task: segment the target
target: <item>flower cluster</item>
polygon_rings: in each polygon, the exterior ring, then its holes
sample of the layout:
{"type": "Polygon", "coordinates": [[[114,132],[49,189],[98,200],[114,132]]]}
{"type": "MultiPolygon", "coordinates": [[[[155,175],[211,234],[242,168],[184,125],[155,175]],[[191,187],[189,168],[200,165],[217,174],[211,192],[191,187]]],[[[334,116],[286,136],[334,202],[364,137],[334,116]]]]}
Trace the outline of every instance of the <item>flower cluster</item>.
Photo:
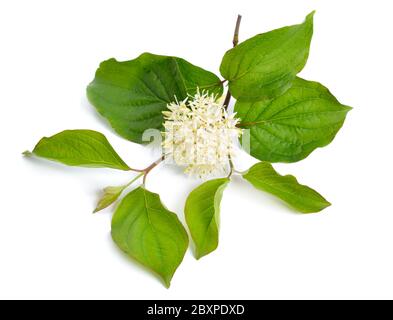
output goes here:
{"type": "Polygon", "coordinates": [[[165,130],[163,145],[164,153],[170,155],[174,162],[178,165],[187,167],[184,172],[201,177],[224,174],[228,171],[230,159],[234,156],[234,151],[235,141],[241,134],[241,129],[236,127],[238,120],[233,116],[236,114],[228,114],[221,100],[214,95],[198,91],[195,96],[191,96],[183,101],[179,102],[173,102],[168,105],[169,111],[163,111],[165,120],[164,125],[165,130]]]}

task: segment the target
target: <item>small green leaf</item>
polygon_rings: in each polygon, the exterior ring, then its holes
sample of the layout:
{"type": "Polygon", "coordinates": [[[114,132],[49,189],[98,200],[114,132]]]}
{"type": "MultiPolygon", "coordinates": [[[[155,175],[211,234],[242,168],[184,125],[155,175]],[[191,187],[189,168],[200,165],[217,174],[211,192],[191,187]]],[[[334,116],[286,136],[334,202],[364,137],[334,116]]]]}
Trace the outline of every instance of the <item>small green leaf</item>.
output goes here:
{"type": "Polygon", "coordinates": [[[125,185],[119,186],[111,186],[107,187],[103,190],[104,192],[97,205],[93,213],[95,213],[109,206],[117,200],[125,189],[126,189],[137,180],[145,174],[145,172],[141,172],[141,173],[134,177],[130,182],[125,185]]]}
{"type": "Polygon", "coordinates": [[[192,191],[188,197],[185,206],[185,216],[191,235],[196,247],[196,257],[198,259],[212,252],[217,248],[219,239],[219,220],[220,204],[224,189],[230,180],[227,178],[221,178],[208,181],[204,183],[192,191]]]}
{"type": "Polygon", "coordinates": [[[125,253],[156,273],[163,279],[168,288],[174,273],[182,261],[188,246],[188,236],[183,226],[176,215],[164,207],[160,200],[160,196],[147,190],[143,187],[139,187],[128,194],[121,202],[116,210],[112,220],[112,237],[115,242],[125,253]]]}
{"type": "Polygon", "coordinates": [[[337,100],[325,87],[318,83],[296,78],[291,88],[281,96],[273,100],[253,102],[236,102],[235,109],[238,117],[242,120],[241,127],[250,129],[250,154],[260,160],[271,162],[294,162],[304,159],[316,148],[328,145],[333,139],[343,124],[350,107],[340,104],[337,100]]]}
{"type": "Polygon", "coordinates": [[[105,188],[102,196],[99,200],[95,209],[92,213],[95,213],[102,210],[106,208],[116,201],[120,196],[123,191],[129,186],[127,185],[123,185],[125,186],[110,186],[105,188]]]}
{"type": "Polygon", "coordinates": [[[162,129],[163,117],[161,112],[167,109],[167,104],[176,100],[184,100],[188,94],[195,94],[197,88],[221,95],[223,90],[221,81],[216,75],[192,64],[183,59],[175,57],[154,55],[149,53],[144,53],[132,61],[119,62],[114,59],[110,59],[101,63],[94,79],[87,88],[87,97],[100,114],[108,120],[117,133],[125,138],[138,143],[143,143],[142,138],[143,132],[148,129],[162,129]]]}
{"type": "Polygon", "coordinates": [[[331,205],[330,203],[314,190],[304,185],[299,184],[295,177],[291,175],[281,176],[276,172],[270,163],[266,162],[260,162],[251,167],[243,176],[243,178],[250,182],[255,188],[272,194],[276,196],[298,211],[304,213],[312,213],[320,211],[331,205]]]}
{"type": "Polygon", "coordinates": [[[246,101],[255,101],[269,98],[273,98],[283,93],[290,87],[293,80],[297,74],[302,70],[306,63],[308,58],[310,45],[313,32],[313,19],[314,11],[307,16],[305,23],[282,28],[258,35],[243,42],[234,48],[228,51],[224,56],[220,67],[220,71],[223,77],[229,81],[229,88],[231,93],[236,99],[246,101]]]}
{"type": "Polygon", "coordinates": [[[124,161],[117,154],[104,135],[98,132],[90,130],[67,130],[50,137],[45,137],[41,139],[32,152],[36,156],[59,162],[70,166],[74,166],[112,168],[126,171],[130,169],[124,161]]]}

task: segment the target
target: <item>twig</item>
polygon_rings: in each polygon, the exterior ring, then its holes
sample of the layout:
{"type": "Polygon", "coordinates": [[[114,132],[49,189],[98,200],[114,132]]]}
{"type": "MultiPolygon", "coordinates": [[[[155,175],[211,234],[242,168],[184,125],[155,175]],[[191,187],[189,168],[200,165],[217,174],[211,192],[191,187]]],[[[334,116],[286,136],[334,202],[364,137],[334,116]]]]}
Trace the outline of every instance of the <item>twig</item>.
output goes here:
{"type": "Polygon", "coordinates": [[[139,172],[142,174],[138,175],[138,178],[143,175],[143,186],[145,183],[147,174],[160,163],[165,160],[166,155],[162,155],[159,159],[155,161],[150,165],[147,167],[143,169],[138,169],[130,168],[130,170],[135,172],[139,172]]]}
{"type": "MultiPolygon", "coordinates": [[[[239,41],[239,33],[240,25],[242,17],[241,15],[238,15],[235,28],[233,39],[233,47],[236,47],[239,41]]],[[[228,108],[231,97],[231,94],[228,88],[224,103],[225,108],[228,108]]]]}
{"type": "Polygon", "coordinates": [[[154,162],[149,166],[141,171],[145,172],[144,173],[143,180],[143,185],[145,185],[146,178],[148,173],[159,164],[163,161],[165,160],[165,155],[162,155],[159,159],[154,162]]]}
{"type": "Polygon", "coordinates": [[[233,42],[233,47],[237,46],[237,45],[239,41],[239,33],[240,25],[242,17],[241,15],[238,15],[235,29],[234,33],[233,42]]]}

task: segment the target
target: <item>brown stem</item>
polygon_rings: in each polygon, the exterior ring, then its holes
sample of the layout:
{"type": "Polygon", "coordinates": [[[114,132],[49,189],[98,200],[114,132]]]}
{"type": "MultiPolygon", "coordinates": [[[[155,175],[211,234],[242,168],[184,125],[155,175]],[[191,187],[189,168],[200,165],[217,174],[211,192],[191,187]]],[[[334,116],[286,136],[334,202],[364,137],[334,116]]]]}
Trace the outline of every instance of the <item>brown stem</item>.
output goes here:
{"type": "MultiPolygon", "coordinates": [[[[233,39],[233,47],[236,47],[239,41],[239,33],[240,25],[242,17],[241,15],[238,15],[235,28],[233,39]]],[[[225,109],[226,108],[228,108],[231,97],[231,93],[230,93],[229,89],[228,89],[224,102],[225,109]]]]}
{"type": "Polygon", "coordinates": [[[146,177],[149,172],[159,164],[163,161],[165,160],[165,155],[162,155],[159,159],[154,162],[146,168],[141,171],[142,172],[144,172],[143,181],[143,185],[145,185],[146,177]]]}
{"type": "Polygon", "coordinates": [[[240,25],[242,17],[241,15],[238,15],[235,29],[234,33],[233,42],[233,47],[237,46],[237,45],[239,41],[239,33],[240,25]]]}
{"type": "Polygon", "coordinates": [[[225,99],[223,104],[226,110],[228,108],[231,97],[231,93],[230,92],[228,88],[225,99]]]}

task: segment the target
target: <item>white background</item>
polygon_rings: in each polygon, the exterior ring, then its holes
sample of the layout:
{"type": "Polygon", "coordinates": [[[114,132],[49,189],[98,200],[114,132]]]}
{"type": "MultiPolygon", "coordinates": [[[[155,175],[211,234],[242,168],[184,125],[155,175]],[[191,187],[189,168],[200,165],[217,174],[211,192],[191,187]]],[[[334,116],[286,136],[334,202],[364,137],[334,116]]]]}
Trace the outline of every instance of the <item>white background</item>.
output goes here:
{"type": "MultiPolygon", "coordinates": [[[[393,1],[332,0],[326,1],[287,0],[253,1],[183,1],[97,1],[12,0],[0,2],[1,169],[0,186],[0,298],[18,298],[223,299],[252,299],[393,298],[393,236],[392,183],[393,173],[392,140],[393,136],[392,63],[393,1]],[[188,251],[168,290],[154,277],[126,258],[113,244],[110,237],[111,209],[95,215],[91,214],[101,188],[127,182],[133,174],[103,169],[72,168],[36,159],[23,159],[21,152],[32,148],[39,139],[66,129],[87,128],[103,132],[126,162],[135,167],[146,167],[155,157],[152,150],[129,142],[116,135],[87,102],[84,89],[92,79],[99,62],[111,57],[123,60],[132,59],[144,51],[179,56],[216,73],[222,56],[230,46],[236,15],[242,13],[241,40],[278,27],[302,22],[306,14],[316,9],[314,37],[309,61],[301,76],[324,84],[345,104],[353,106],[344,126],[332,144],[317,151],[300,163],[275,165],[281,173],[292,173],[303,183],[315,188],[334,204],[321,214],[303,215],[295,213],[277,200],[254,189],[239,177],[235,177],[225,192],[222,204],[220,244],[216,252],[197,262],[188,251]]],[[[183,208],[186,196],[200,182],[186,177],[179,169],[163,165],[150,174],[147,187],[160,194],[163,202],[183,219],[183,208]]],[[[236,162],[239,169],[245,169],[255,162],[250,156],[241,156],[236,162]]]]}

